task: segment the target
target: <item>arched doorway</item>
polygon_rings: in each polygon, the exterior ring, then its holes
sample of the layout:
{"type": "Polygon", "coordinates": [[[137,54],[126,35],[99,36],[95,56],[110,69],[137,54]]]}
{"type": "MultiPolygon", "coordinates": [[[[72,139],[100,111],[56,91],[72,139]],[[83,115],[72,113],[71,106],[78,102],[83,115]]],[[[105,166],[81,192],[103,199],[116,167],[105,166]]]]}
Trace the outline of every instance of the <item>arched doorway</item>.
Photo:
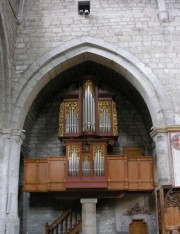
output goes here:
{"type": "Polygon", "coordinates": [[[133,220],[133,221],[130,225],[130,234],[141,234],[139,233],[143,234],[147,234],[147,227],[146,223],[142,220],[133,220]]]}

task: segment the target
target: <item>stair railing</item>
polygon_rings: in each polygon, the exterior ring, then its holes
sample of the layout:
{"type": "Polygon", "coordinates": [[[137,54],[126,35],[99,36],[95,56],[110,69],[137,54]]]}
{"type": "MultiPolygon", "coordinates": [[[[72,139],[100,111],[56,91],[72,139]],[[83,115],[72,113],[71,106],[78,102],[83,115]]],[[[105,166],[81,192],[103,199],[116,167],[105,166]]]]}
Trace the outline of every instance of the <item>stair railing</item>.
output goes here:
{"type": "Polygon", "coordinates": [[[66,211],[53,222],[50,224],[46,223],[45,228],[45,234],[77,234],[80,232],[81,228],[81,215],[79,211],[77,210],[78,209],[74,210],[71,209],[66,211]]]}

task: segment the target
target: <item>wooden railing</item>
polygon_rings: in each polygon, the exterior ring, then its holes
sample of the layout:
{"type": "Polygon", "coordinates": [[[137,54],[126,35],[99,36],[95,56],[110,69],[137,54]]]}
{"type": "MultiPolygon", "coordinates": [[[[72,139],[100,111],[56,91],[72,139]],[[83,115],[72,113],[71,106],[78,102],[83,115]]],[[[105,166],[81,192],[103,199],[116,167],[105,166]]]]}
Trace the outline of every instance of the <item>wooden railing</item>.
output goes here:
{"type": "MultiPolygon", "coordinates": [[[[102,183],[99,178],[86,178],[76,177],[75,179],[72,177],[68,177],[65,157],[51,157],[40,159],[28,159],[24,161],[24,191],[31,192],[37,192],[60,191],[65,191],[70,188],[72,189],[77,188],[81,189],[86,188],[93,188],[100,189],[102,188],[100,182],[102,183]],[[71,187],[68,186],[71,182],[71,187]]],[[[151,156],[137,156],[133,157],[126,155],[107,156],[106,166],[107,176],[103,178],[106,185],[105,189],[110,190],[129,190],[133,191],[152,190],[154,186],[153,175],[153,161],[151,156]]]]}
{"type": "Polygon", "coordinates": [[[82,229],[82,221],[80,221],[76,226],[71,229],[70,234],[76,234],[80,233],[80,232],[82,229]]]}
{"type": "Polygon", "coordinates": [[[138,190],[149,190],[153,189],[154,184],[153,175],[153,164],[152,157],[150,156],[133,156],[133,157],[125,155],[121,155],[123,156],[109,156],[107,161],[108,181],[108,189],[111,190],[129,190],[133,191],[138,190]]]}
{"type": "Polygon", "coordinates": [[[80,233],[82,226],[81,218],[81,214],[80,210],[76,209],[75,210],[71,209],[64,212],[64,213],[53,222],[50,224],[46,223],[45,228],[45,234],[76,234],[80,233]]]}

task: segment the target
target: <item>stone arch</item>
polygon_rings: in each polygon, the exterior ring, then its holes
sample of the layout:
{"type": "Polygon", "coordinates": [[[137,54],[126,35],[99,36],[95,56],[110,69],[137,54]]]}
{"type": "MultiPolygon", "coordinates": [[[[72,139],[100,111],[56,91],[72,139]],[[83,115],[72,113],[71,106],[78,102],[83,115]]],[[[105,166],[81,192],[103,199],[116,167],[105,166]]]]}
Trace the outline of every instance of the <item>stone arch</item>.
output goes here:
{"type": "Polygon", "coordinates": [[[28,111],[33,101],[42,88],[52,79],[62,72],[72,67],[85,61],[93,61],[111,68],[123,76],[138,90],[145,102],[149,110],[154,127],[164,127],[172,123],[173,106],[164,88],[154,73],[136,57],[129,52],[108,43],[101,39],[97,39],[89,37],[83,37],[66,42],[54,48],[43,55],[37,60],[23,73],[14,90],[20,90],[20,93],[13,91],[14,108],[13,112],[12,127],[21,129],[28,111]]]}

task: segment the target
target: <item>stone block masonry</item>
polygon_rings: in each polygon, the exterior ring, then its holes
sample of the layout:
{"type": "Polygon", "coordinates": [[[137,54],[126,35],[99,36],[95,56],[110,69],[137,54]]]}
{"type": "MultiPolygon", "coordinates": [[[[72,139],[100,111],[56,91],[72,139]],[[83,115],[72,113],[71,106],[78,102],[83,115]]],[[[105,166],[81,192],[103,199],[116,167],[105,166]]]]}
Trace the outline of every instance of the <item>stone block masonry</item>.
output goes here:
{"type": "Polygon", "coordinates": [[[157,74],[160,80],[173,100],[175,106],[177,117],[180,112],[178,107],[180,104],[180,99],[176,98],[179,94],[177,89],[180,85],[180,80],[176,78],[180,72],[179,64],[180,62],[180,39],[179,41],[180,33],[179,25],[180,23],[180,13],[179,11],[180,5],[177,1],[173,0],[171,2],[167,1],[166,7],[169,14],[169,21],[164,23],[160,22],[158,16],[158,9],[157,2],[153,0],[127,1],[100,1],[92,0],[90,4],[91,12],[89,16],[85,17],[78,14],[78,1],[58,1],[54,0],[38,1],[33,0],[25,2],[24,16],[24,20],[22,24],[18,26],[15,61],[16,70],[14,77],[16,82],[21,77],[21,73],[27,69],[31,64],[43,54],[53,48],[69,40],[85,36],[89,36],[98,38],[102,38],[107,41],[134,54],[157,74]]]}

